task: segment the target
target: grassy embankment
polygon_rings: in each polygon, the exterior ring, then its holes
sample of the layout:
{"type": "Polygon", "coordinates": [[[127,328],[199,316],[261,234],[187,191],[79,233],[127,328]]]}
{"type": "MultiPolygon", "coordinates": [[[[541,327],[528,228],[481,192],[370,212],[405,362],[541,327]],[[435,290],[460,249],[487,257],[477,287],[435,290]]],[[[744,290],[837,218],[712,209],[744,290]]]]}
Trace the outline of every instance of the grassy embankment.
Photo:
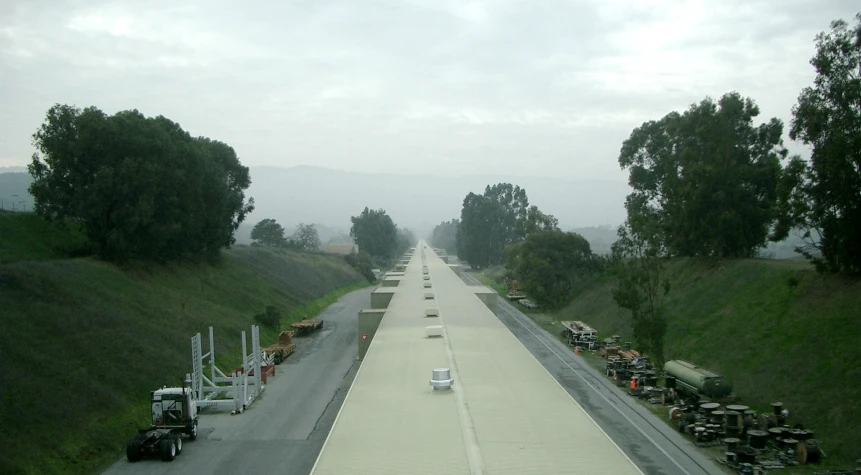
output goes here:
{"type": "MultiPolygon", "coordinates": [[[[366,286],[367,282],[340,258],[239,246],[225,253],[219,265],[132,266],[124,269],[90,258],[66,258],[81,247],[81,238],[28,214],[0,213],[0,404],[0,473],[89,473],[122,455],[126,439],[148,423],[148,392],[163,385],[175,385],[190,368],[190,337],[199,331],[205,335],[209,326],[215,327],[217,355],[223,368],[238,365],[241,348],[240,333],[254,323],[253,315],[264,311],[266,305],[276,305],[285,316],[280,326],[314,315],[348,291],[366,286]]],[[[278,329],[261,328],[261,340],[265,345],[276,340],[278,329]]]]}
{"type": "MultiPolygon", "coordinates": [[[[861,321],[861,280],[818,274],[803,260],[732,260],[714,264],[682,260],[672,263],[669,269],[672,287],[668,299],[669,328],[666,337],[666,358],[687,360],[725,375],[733,381],[735,393],[748,405],[760,411],[770,410],[769,402],[782,401],[789,410],[791,423],[799,422],[814,430],[829,458],[828,465],[840,464],[845,468],[854,467],[854,461],[861,457],[861,434],[857,429],[861,414],[861,354],[857,329],[861,321]]],[[[562,320],[583,320],[600,332],[601,339],[616,333],[630,340],[629,314],[618,307],[612,299],[613,279],[602,277],[587,284],[567,307],[557,311],[531,316],[556,335],[561,327],[555,323],[562,320]]]]}

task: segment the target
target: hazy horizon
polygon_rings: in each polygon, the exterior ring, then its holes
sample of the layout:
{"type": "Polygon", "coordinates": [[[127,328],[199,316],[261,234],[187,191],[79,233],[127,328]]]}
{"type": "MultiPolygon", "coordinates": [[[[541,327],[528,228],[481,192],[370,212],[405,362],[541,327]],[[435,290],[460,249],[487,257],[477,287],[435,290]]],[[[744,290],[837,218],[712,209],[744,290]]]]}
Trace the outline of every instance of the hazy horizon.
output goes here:
{"type": "MultiPolygon", "coordinates": [[[[814,38],[838,18],[850,21],[859,8],[850,0],[779,0],[705,2],[665,0],[632,3],[619,0],[538,2],[522,0],[381,0],[367,3],[342,0],[244,3],[192,0],[187,2],[119,0],[10,0],[0,3],[0,103],[0,166],[25,165],[34,151],[30,139],[54,103],[98,107],[108,114],[135,108],[147,116],[165,115],[195,136],[205,136],[232,145],[245,166],[321,166],[339,170],[374,173],[421,173],[436,168],[455,175],[514,174],[523,177],[560,177],[572,180],[626,180],[617,162],[620,146],[635,127],[710,97],[736,91],[757,101],[763,121],[775,116],[787,124],[800,91],[813,83],[814,38]]],[[[787,139],[789,151],[806,155],[807,148],[787,139]]]]}

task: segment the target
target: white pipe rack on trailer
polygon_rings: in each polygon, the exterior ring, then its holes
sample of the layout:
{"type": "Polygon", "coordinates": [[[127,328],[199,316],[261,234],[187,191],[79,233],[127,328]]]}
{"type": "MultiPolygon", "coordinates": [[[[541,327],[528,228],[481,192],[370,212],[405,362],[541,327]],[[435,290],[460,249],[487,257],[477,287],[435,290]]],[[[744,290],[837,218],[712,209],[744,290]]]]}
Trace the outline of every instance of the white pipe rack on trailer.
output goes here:
{"type": "Polygon", "coordinates": [[[266,363],[271,356],[267,357],[260,349],[259,332],[259,326],[251,325],[251,352],[248,353],[246,332],[242,330],[242,367],[227,375],[216,366],[213,327],[209,327],[209,351],[203,355],[202,350],[201,333],[197,334],[191,338],[192,354],[192,388],[195,393],[195,401],[197,408],[208,407],[225,407],[230,408],[233,414],[240,414],[252,404],[265,388],[261,373],[261,366],[266,363]],[[208,357],[209,376],[203,374],[208,357]],[[219,399],[220,396],[227,396],[227,399],[219,399]]]}

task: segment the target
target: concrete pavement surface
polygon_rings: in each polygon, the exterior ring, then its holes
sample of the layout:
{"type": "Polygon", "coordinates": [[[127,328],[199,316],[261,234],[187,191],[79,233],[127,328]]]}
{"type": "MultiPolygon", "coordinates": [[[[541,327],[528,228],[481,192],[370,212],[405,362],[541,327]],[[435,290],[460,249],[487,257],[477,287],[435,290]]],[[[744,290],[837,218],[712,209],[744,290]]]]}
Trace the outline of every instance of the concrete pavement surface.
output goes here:
{"type": "MultiPolygon", "coordinates": [[[[325,322],[320,330],[307,336],[294,338],[297,351],[276,368],[276,375],[270,378],[263,394],[243,414],[231,416],[229,412],[209,409],[199,417],[199,438],[194,441],[184,438],[183,453],[172,462],[164,462],[157,458],[146,458],[136,463],[129,463],[124,457],[103,472],[109,475],[144,474],[148,475],[175,474],[199,474],[230,475],[272,473],[288,475],[305,475],[309,473],[330,430],[357,370],[357,312],[370,306],[370,296],[373,286],[346,295],[319,315],[325,322]]],[[[140,421],[143,427],[148,421],[140,421]]]]}
{"type": "MultiPolygon", "coordinates": [[[[677,432],[613,384],[612,380],[586,363],[565,344],[542,328],[501,296],[498,300],[498,317],[520,341],[640,469],[648,475],[691,475],[731,473],[701,453],[677,432]]],[[[461,272],[462,280],[469,285],[484,285],[471,275],[461,272]]],[[[576,453],[576,449],[572,449],[572,457],[581,456],[576,453]]]]}

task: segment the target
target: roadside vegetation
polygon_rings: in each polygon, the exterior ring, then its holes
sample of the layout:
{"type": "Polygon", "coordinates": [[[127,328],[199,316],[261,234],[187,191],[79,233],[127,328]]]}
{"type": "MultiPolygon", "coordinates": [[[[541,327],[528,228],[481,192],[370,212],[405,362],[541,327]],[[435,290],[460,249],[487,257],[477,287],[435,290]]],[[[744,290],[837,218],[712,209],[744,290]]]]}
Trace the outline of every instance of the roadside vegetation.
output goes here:
{"type": "Polygon", "coordinates": [[[75,241],[75,234],[61,228],[45,227],[33,214],[0,214],[3,232],[0,280],[0,368],[0,427],[16,429],[0,432],[0,473],[88,473],[119,457],[129,436],[148,421],[148,392],[163,385],[177,385],[190,369],[190,336],[214,326],[219,363],[227,367],[240,363],[240,332],[255,324],[254,316],[273,306],[282,314],[279,328],[261,326],[261,340],[266,344],[276,340],[278,332],[295,321],[314,316],[345,292],[367,286],[367,282],[340,257],[243,246],[224,252],[218,265],[137,263],[122,268],[90,257],[73,259],[66,240],[75,241]],[[6,237],[26,234],[26,239],[11,250],[6,237]]]}
{"type": "Polygon", "coordinates": [[[861,13],[854,26],[839,20],[816,38],[816,53],[811,62],[817,74],[813,86],[803,89],[794,108],[788,135],[813,149],[809,160],[789,155],[783,141],[784,124],[777,118],[762,118],[754,100],[732,91],[715,100],[708,97],[681,112],[674,111],[636,127],[622,145],[617,163],[628,172],[632,192],[626,199],[627,217],[608,256],[596,256],[583,236],[559,230],[554,218],[529,205],[525,190],[511,184],[488,185],[483,195],[467,194],[459,220],[439,224],[429,240],[436,247],[450,246],[452,226],[458,257],[483,274],[502,295],[514,281],[544,310],[541,325],[553,330],[559,320],[583,320],[608,336],[619,333],[658,364],[670,359],[686,359],[729,376],[745,403],[762,410],[778,399],[794,409],[792,420],[813,427],[831,459],[848,464],[861,457],[861,440],[851,424],[861,416],[854,403],[861,394],[861,365],[853,346],[861,301],[861,131],[861,13]],[[804,260],[757,260],[769,243],[782,241],[794,234],[804,260]]]}

